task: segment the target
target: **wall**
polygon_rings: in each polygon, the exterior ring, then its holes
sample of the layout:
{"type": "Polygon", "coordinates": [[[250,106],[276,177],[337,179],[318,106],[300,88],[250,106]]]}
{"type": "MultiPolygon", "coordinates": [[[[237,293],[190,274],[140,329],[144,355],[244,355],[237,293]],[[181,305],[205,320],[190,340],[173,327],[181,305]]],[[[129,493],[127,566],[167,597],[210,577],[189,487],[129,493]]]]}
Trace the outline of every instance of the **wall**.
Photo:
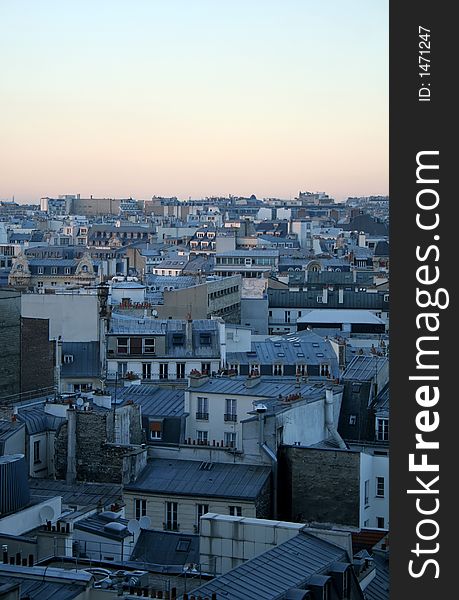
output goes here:
{"type": "MultiPolygon", "coordinates": [[[[77,480],[112,483],[128,483],[143,469],[146,464],[147,449],[131,445],[118,445],[109,442],[114,439],[113,415],[112,411],[93,411],[78,411],[76,422],[76,468],[77,480]]],[[[68,425],[64,423],[57,434],[55,442],[55,469],[57,478],[65,479],[67,466],[67,439],[68,425]]],[[[129,405],[134,410],[130,434],[135,441],[141,440],[141,426],[138,405],[129,405]],[[138,423],[134,425],[136,414],[139,418],[138,423]]]]}
{"type": "Polygon", "coordinates": [[[21,349],[22,353],[21,368],[21,392],[51,388],[54,384],[54,343],[49,341],[49,321],[46,319],[28,318],[22,318],[21,337],[21,349]]]}
{"type": "Polygon", "coordinates": [[[238,327],[236,326],[226,325],[226,353],[239,352],[247,352],[251,350],[251,344],[252,332],[250,328],[238,327]]]}
{"type": "Polygon", "coordinates": [[[6,396],[19,393],[20,391],[20,364],[21,342],[21,328],[20,324],[21,306],[21,295],[15,291],[2,289],[0,292],[0,337],[1,341],[0,348],[0,399],[6,396]]]}
{"type": "Polygon", "coordinates": [[[254,335],[268,335],[268,300],[266,297],[262,298],[249,298],[243,297],[241,300],[241,325],[250,327],[254,335]]]}
{"type": "Polygon", "coordinates": [[[80,556],[84,555],[93,560],[112,560],[116,561],[129,560],[134,545],[132,540],[132,536],[126,537],[123,541],[113,540],[109,538],[94,534],[75,528],[73,532],[73,540],[79,542],[79,546],[80,556]]]}
{"type": "Polygon", "coordinates": [[[279,508],[282,518],[302,522],[334,523],[358,527],[360,523],[360,453],[354,451],[293,447],[282,447],[279,463],[279,479],[280,489],[285,491],[279,498],[279,508]]]}
{"type": "Polygon", "coordinates": [[[54,515],[53,522],[60,517],[62,510],[60,495],[55,497],[50,498],[43,502],[38,503],[31,506],[6,517],[0,519],[0,533],[15,535],[21,535],[30,531],[38,527],[43,524],[44,520],[40,515],[40,511],[46,506],[50,506],[54,511],[54,515]]]}
{"type": "Polygon", "coordinates": [[[129,491],[125,490],[123,496],[126,505],[125,510],[126,518],[129,519],[135,518],[135,498],[142,498],[146,499],[146,515],[151,518],[151,528],[156,529],[163,529],[163,525],[166,519],[166,502],[170,501],[178,503],[177,520],[180,531],[187,533],[196,533],[197,529],[197,504],[205,504],[209,505],[209,512],[229,515],[229,506],[240,506],[242,509],[242,516],[257,517],[255,503],[238,499],[223,499],[200,497],[147,494],[148,493],[129,491]]]}
{"type": "Polygon", "coordinates": [[[360,527],[378,528],[378,517],[384,518],[384,529],[389,529],[389,456],[376,456],[369,452],[362,452],[361,457],[360,480],[360,493],[361,497],[360,506],[360,527]],[[376,495],[377,485],[377,477],[384,477],[384,497],[379,497],[376,495]],[[365,481],[369,481],[369,491],[368,504],[365,506],[365,481]]]}
{"type": "Polygon", "coordinates": [[[303,526],[302,524],[241,517],[234,517],[220,514],[209,513],[201,518],[200,541],[200,560],[203,570],[218,574],[223,574],[242,563],[253,558],[266,551],[296,536],[303,526]]]}
{"type": "Polygon", "coordinates": [[[25,294],[22,299],[22,317],[49,319],[49,338],[54,339],[61,336],[63,341],[82,342],[99,340],[98,300],[96,295],[76,294],[25,294]]]}

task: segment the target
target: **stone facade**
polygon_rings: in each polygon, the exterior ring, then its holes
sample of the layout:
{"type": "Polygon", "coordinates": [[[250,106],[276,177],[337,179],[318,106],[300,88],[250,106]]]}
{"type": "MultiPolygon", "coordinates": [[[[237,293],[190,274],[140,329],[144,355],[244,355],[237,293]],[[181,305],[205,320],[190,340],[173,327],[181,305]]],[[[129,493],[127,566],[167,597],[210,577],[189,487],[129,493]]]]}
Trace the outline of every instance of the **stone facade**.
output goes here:
{"type": "MultiPolygon", "coordinates": [[[[111,411],[91,410],[87,411],[79,410],[76,416],[76,477],[78,481],[86,481],[110,483],[127,483],[134,480],[146,464],[146,449],[138,445],[142,438],[139,410],[138,406],[132,405],[132,416],[130,423],[130,444],[119,444],[113,443],[114,438],[113,415],[111,411]]],[[[68,425],[64,423],[56,435],[55,444],[55,467],[56,477],[62,479],[66,477],[67,463],[68,425]]]]}

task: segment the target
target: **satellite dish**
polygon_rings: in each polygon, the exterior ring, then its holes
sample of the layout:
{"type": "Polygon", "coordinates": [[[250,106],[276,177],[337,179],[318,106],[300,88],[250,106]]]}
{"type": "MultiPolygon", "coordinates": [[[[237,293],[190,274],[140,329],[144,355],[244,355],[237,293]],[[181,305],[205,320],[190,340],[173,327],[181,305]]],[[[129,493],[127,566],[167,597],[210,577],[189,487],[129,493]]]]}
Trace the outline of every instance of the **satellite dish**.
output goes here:
{"type": "Polygon", "coordinates": [[[127,526],[129,532],[134,535],[135,534],[139,532],[141,527],[139,523],[140,522],[135,519],[130,519],[127,526]]]}
{"type": "Polygon", "coordinates": [[[139,521],[140,528],[144,529],[148,529],[151,525],[151,518],[147,516],[142,516],[139,521]]]}
{"type": "Polygon", "coordinates": [[[51,521],[54,517],[55,516],[55,512],[54,510],[51,506],[47,505],[43,507],[39,510],[39,515],[43,522],[51,521]]]}

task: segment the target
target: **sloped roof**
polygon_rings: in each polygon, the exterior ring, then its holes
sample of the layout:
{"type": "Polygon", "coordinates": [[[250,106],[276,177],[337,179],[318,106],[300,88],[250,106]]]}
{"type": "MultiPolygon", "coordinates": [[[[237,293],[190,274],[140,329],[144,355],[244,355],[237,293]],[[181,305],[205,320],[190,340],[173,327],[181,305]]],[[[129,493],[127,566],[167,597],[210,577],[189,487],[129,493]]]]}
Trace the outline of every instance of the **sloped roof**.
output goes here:
{"type": "Polygon", "coordinates": [[[252,501],[257,498],[270,476],[271,471],[270,467],[245,465],[237,464],[213,463],[210,469],[202,467],[202,461],[165,459],[153,459],[145,468],[135,483],[126,485],[124,489],[144,493],[206,497],[214,497],[236,499],[252,501]]]}
{"type": "Polygon", "coordinates": [[[348,562],[347,554],[342,548],[301,531],[298,535],[225,573],[193,591],[196,596],[209,597],[214,593],[228,600],[246,600],[251,597],[260,600],[272,600],[283,598],[285,593],[292,588],[303,587],[313,575],[323,573],[335,562],[348,562]]]}
{"type": "Polygon", "coordinates": [[[177,566],[181,567],[186,564],[195,563],[199,563],[199,535],[160,531],[156,530],[142,530],[140,534],[134,549],[131,555],[131,561],[135,560],[144,563],[151,565],[177,566]]]}
{"type": "MultiPolygon", "coordinates": [[[[180,416],[184,414],[184,408],[185,390],[181,389],[174,389],[167,387],[154,386],[149,384],[145,385],[141,384],[117,389],[117,402],[122,402],[131,400],[142,407],[142,415],[147,416],[163,417],[170,416],[180,416]]],[[[113,397],[114,392],[113,388],[108,388],[113,397]]]]}

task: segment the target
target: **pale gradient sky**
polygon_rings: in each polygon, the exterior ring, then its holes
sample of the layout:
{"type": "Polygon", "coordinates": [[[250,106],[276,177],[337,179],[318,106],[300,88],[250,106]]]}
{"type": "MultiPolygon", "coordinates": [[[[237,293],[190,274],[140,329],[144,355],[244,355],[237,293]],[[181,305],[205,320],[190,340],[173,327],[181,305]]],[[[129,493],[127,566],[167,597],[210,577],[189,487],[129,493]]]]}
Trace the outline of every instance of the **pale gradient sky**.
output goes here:
{"type": "Polygon", "coordinates": [[[388,0],[0,0],[0,200],[14,197],[20,201],[37,201],[39,197],[69,194],[146,198],[157,195],[199,198],[208,195],[245,195],[293,197],[301,190],[325,191],[339,200],[350,195],[383,194],[388,193],[388,0]]]}

